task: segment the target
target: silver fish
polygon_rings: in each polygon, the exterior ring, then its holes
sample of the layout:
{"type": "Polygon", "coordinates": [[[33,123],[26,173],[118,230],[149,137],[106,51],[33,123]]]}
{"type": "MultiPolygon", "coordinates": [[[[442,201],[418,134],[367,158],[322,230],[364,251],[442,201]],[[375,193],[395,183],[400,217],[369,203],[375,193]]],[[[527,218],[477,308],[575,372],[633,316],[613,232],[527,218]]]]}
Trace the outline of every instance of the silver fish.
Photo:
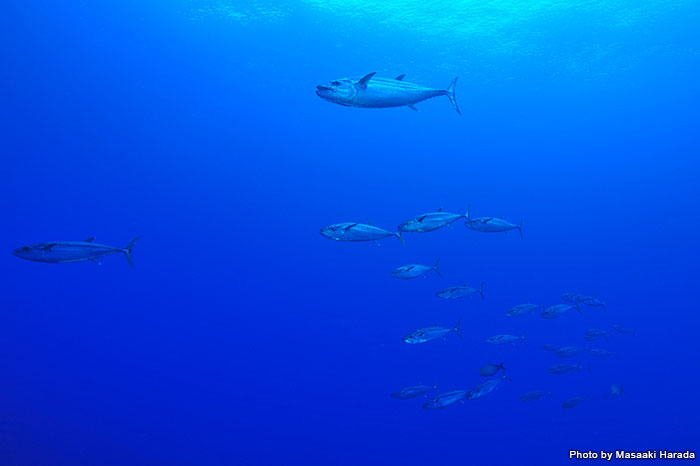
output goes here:
{"type": "Polygon", "coordinates": [[[569,364],[558,364],[551,366],[547,369],[549,373],[554,374],[563,374],[573,372],[582,372],[584,369],[591,373],[590,365],[584,367],[584,366],[569,364]]]}
{"type": "Polygon", "coordinates": [[[585,398],[579,397],[574,397],[563,402],[562,407],[564,409],[569,409],[574,407],[581,403],[584,399],[585,398]]]}
{"type": "Polygon", "coordinates": [[[135,243],[140,237],[136,237],[125,247],[121,248],[95,243],[93,238],[89,238],[84,241],[60,241],[44,243],[39,243],[14,249],[13,254],[18,257],[32,261],[50,263],[66,263],[86,261],[91,261],[98,264],[100,258],[114,254],[120,253],[124,254],[129,265],[133,267],[133,263],[131,255],[135,243]]]}
{"type": "Polygon", "coordinates": [[[613,328],[616,332],[620,333],[636,335],[636,330],[633,328],[626,327],[622,325],[614,325],[613,328]]]}
{"type": "Polygon", "coordinates": [[[457,112],[461,115],[455,96],[455,88],[457,77],[453,80],[446,90],[434,89],[425,87],[404,81],[405,74],[400,75],[393,79],[375,77],[376,72],[372,72],[359,79],[355,78],[342,78],[317,86],[316,95],[330,102],[345,106],[365,108],[381,108],[406,106],[413,110],[418,111],[415,104],[434,97],[447,96],[457,112]]]}
{"type": "Polygon", "coordinates": [[[454,404],[465,399],[468,391],[460,390],[457,390],[449,392],[437,396],[424,404],[423,403],[423,408],[428,409],[441,409],[454,404]]]}
{"type": "Polygon", "coordinates": [[[554,352],[561,348],[559,346],[551,344],[543,344],[541,348],[546,351],[549,351],[554,352]]]}
{"type": "Polygon", "coordinates": [[[588,349],[588,352],[593,355],[599,357],[606,357],[615,355],[615,353],[606,349],[594,348],[590,348],[592,349],[588,349]]]}
{"type": "Polygon", "coordinates": [[[579,302],[585,296],[578,293],[566,293],[562,294],[561,299],[565,302],[571,304],[575,304],[579,302]]]}
{"type": "Polygon", "coordinates": [[[435,293],[439,297],[445,299],[455,299],[467,297],[477,293],[481,295],[482,300],[484,299],[483,288],[484,284],[482,281],[480,288],[478,289],[473,288],[466,285],[445,288],[435,293]]]}
{"type": "Polygon", "coordinates": [[[538,391],[530,391],[519,396],[519,400],[526,402],[528,402],[538,400],[545,397],[552,394],[550,393],[552,392],[538,391]]]}
{"type": "Polygon", "coordinates": [[[474,218],[470,217],[470,207],[467,210],[467,218],[465,222],[466,227],[472,230],[482,232],[505,232],[516,229],[518,229],[522,240],[523,237],[522,228],[522,219],[519,225],[513,224],[501,218],[493,217],[486,217],[474,218]]]}
{"type": "Polygon", "coordinates": [[[320,230],[321,235],[332,240],[349,242],[376,241],[387,237],[394,236],[398,238],[402,245],[405,245],[400,232],[392,232],[367,224],[346,222],[332,225],[325,227],[320,230]]]}
{"type": "Polygon", "coordinates": [[[581,313],[580,309],[576,306],[569,305],[565,304],[560,304],[547,308],[540,313],[541,317],[546,319],[550,319],[557,318],[566,313],[574,309],[581,313]]]}
{"type": "Polygon", "coordinates": [[[563,301],[570,304],[574,304],[578,305],[580,303],[590,306],[595,307],[602,307],[605,312],[606,310],[605,303],[592,296],[588,296],[577,293],[564,293],[561,297],[563,301]]]}
{"type": "Polygon", "coordinates": [[[517,317],[529,314],[542,306],[534,304],[520,304],[522,305],[517,305],[511,308],[506,312],[506,316],[513,317],[517,317]]]}
{"type": "Polygon", "coordinates": [[[461,218],[465,218],[467,214],[457,214],[445,212],[440,208],[438,211],[419,215],[405,222],[398,226],[398,231],[405,232],[430,232],[448,225],[461,218]]]}
{"type": "Polygon", "coordinates": [[[521,336],[517,336],[506,334],[500,334],[488,338],[487,341],[488,343],[500,345],[501,344],[507,344],[514,343],[521,340],[525,343],[525,335],[521,336]]]}
{"type": "Polygon", "coordinates": [[[485,377],[490,377],[497,374],[501,370],[505,375],[505,370],[504,363],[499,364],[487,364],[483,366],[480,370],[479,375],[485,377]]]}
{"type": "Polygon", "coordinates": [[[425,274],[430,271],[435,271],[438,275],[438,276],[442,277],[441,273],[439,269],[439,263],[440,259],[438,258],[433,267],[418,264],[414,264],[406,265],[399,267],[392,271],[392,275],[396,278],[405,280],[417,278],[425,274]]]}
{"type": "Polygon", "coordinates": [[[437,386],[429,386],[420,385],[414,386],[406,387],[391,394],[391,397],[402,400],[414,398],[427,395],[427,393],[433,390],[437,390],[437,386]]]}
{"type": "Polygon", "coordinates": [[[451,332],[455,332],[461,339],[463,337],[459,331],[460,320],[458,320],[454,328],[447,328],[435,326],[419,329],[411,333],[403,338],[403,341],[410,344],[419,344],[445,337],[445,336],[451,332]]]}
{"type": "Polygon", "coordinates": [[[586,334],[584,337],[585,340],[590,341],[598,340],[602,338],[606,338],[609,333],[608,331],[600,328],[591,328],[586,330],[586,334]]]}
{"type": "Polygon", "coordinates": [[[573,346],[567,346],[558,349],[555,352],[556,355],[561,358],[568,358],[586,351],[586,349],[581,347],[573,346]]]}
{"type": "Polygon", "coordinates": [[[490,393],[496,389],[504,378],[506,377],[505,376],[498,378],[490,379],[478,385],[467,393],[465,399],[470,400],[480,398],[490,393]]]}
{"type": "Polygon", "coordinates": [[[607,311],[605,303],[594,297],[590,296],[583,296],[580,300],[579,302],[585,305],[593,307],[600,307],[604,310],[602,311],[607,311]]]}

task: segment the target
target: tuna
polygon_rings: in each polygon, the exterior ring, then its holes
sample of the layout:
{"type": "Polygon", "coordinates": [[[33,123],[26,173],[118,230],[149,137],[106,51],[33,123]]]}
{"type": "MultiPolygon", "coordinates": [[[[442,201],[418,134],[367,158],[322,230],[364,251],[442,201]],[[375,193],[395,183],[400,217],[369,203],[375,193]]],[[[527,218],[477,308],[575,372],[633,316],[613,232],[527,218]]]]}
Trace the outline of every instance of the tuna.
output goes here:
{"type": "Polygon", "coordinates": [[[457,299],[467,297],[479,293],[483,301],[484,298],[483,289],[484,284],[482,281],[480,288],[478,289],[473,288],[466,285],[445,288],[435,293],[438,298],[448,299],[457,299]]]}
{"type": "Polygon", "coordinates": [[[55,242],[39,243],[14,249],[13,254],[20,258],[32,261],[48,263],[66,263],[88,261],[99,264],[99,260],[103,257],[119,253],[123,253],[129,265],[133,267],[133,263],[131,255],[135,243],[140,237],[134,238],[128,245],[123,248],[116,247],[95,243],[93,236],[83,241],[59,241],[55,242]]]}
{"type": "Polygon", "coordinates": [[[615,355],[615,353],[606,349],[594,348],[588,349],[588,351],[591,355],[598,357],[607,357],[615,355]]]}
{"type": "Polygon", "coordinates": [[[489,217],[471,218],[469,213],[470,209],[468,207],[467,212],[467,218],[465,222],[466,227],[475,231],[484,232],[505,232],[516,229],[519,230],[521,239],[523,238],[522,229],[522,219],[519,225],[513,224],[499,217],[489,217]]]}
{"type": "Polygon", "coordinates": [[[576,306],[565,304],[558,305],[552,306],[544,310],[540,314],[542,318],[549,319],[557,318],[566,313],[574,309],[581,313],[580,309],[576,306]]]}
{"type": "Polygon", "coordinates": [[[505,376],[498,378],[490,379],[478,385],[467,393],[465,399],[470,400],[480,398],[490,393],[496,389],[504,378],[506,377],[505,376]]]}
{"type": "Polygon", "coordinates": [[[506,312],[506,316],[513,317],[517,317],[529,314],[538,308],[543,307],[535,304],[520,304],[522,305],[517,305],[513,307],[506,312]]]}
{"type": "Polygon", "coordinates": [[[549,351],[554,352],[561,348],[559,346],[551,344],[543,344],[541,348],[546,351],[549,351]]]}
{"type": "Polygon", "coordinates": [[[584,366],[569,364],[558,364],[551,366],[547,369],[549,373],[554,374],[563,374],[573,372],[582,372],[584,369],[591,373],[590,365],[584,367],[584,366]]]}
{"type": "Polygon", "coordinates": [[[407,221],[398,226],[398,231],[405,232],[430,232],[448,225],[461,218],[466,218],[466,214],[457,214],[446,212],[440,209],[435,212],[422,214],[407,221]]]}
{"type": "Polygon", "coordinates": [[[493,364],[488,364],[483,366],[480,370],[479,375],[485,377],[490,377],[497,374],[501,370],[505,375],[505,370],[504,363],[497,364],[499,365],[493,364]]]}
{"type": "Polygon", "coordinates": [[[636,330],[633,328],[626,327],[622,325],[614,325],[613,328],[616,332],[620,333],[636,335],[636,330]]]}
{"type": "Polygon", "coordinates": [[[417,278],[424,275],[430,271],[435,271],[438,275],[438,276],[442,277],[439,268],[439,263],[440,259],[438,258],[433,267],[417,264],[412,264],[399,267],[392,271],[392,275],[396,278],[405,280],[417,278]]]}
{"type": "Polygon", "coordinates": [[[571,357],[586,351],[586,349],[581,347],[573,346],[565,346],[567,347],[562,347],[555,351],[556,355],[561,358],[566,358],[571,357]]]}
{"type": "Polygon", "coordinates": [[[454,404],[460,401],[464,401],[465,397],[466,397],[468,392],[463,390],[456,390],[439,395],[434,398],[423,404],[423,408],[428,409],[441,409],[454,404]]]}
{"type": "Polygon", "coordinates": [[[396,236],[403,246],[404,243],[400,232],[392,232],[367,224],[346,222],[332,225],[325,227],[320,230],[321,235],[327,238],[337,241],[354,242],[375,241],[392,236],[396,236]]]}
{"type": "Polygon", "coordinates": [[[594,307],[601,307],[606,312],[606,308],[604,303],[596,298],[591,296],[588,296],[577,293],[564,293],[561,297],[563,301],[570,304],[574,304],[578,306],[579,303],[594,307]]]}
{"type": "Polygon", "coordinates": [[[563,402],[562,407],[564,409],[569,409],[574,407],[581,403],[584,399],[581,397],[574,397],[563,402]]]}
{"type": "Polygon", "coordinates": [[[526,402],[535,401],[545,397],[552,394],[550,393],[552,392],[538,391],[530,391],[519,396],[519,400],[526,402]]]}
{"type": "Polygon", "coordinates": [[[391,394],[391,397],[402,400],[414,398],[422,396],[426,396],[429,391],[436,390],[437,392],[437,386],[427,386],[420,385],[414,386],[406,387],[391,394]]]}
{"type": "Polygon", "coordinates": [[[514,343],[521,340],[525,343],[525,335],[521,336],[517,336],[506,334],[500,334],[488,338],[487,341],[489,343],[498,345],[503,344],[507,344],[514,343]]]}
{"type": "Polygon", "coordinates": [[[584,338],[588,341],[592,341],[607,337],[609,332],[606,330],[599,328],[591,328],[586,330],[586,334],[584,338]]]}
{"type": "Polygon", "coordinates": [[[457,112],[461,115],[455,96],[456,77],[445,90],[428,88],[404,81],[405,74],[400,75],[393,79],[375,77],[376,72],[372,72],[359,79],[355,78],[342,78],[317,86],[316,94],[325,100],[344,106],[366,108],[377,108],[400,107],[406,106],[417,112],[416,104],[428,99],[440,96],[447,96],[457,112]]]}
{"type": "Polygon", "coordinates": [[[445,337],[445,336],[451,332],[455,332],[461,339],[463,337],[459,331],[460,320],[458,321],[454,328],[447,328],[436,326],[419,329],[411,333],[402,339],[403,341],[410,344],[419,344],[445,337]]]}

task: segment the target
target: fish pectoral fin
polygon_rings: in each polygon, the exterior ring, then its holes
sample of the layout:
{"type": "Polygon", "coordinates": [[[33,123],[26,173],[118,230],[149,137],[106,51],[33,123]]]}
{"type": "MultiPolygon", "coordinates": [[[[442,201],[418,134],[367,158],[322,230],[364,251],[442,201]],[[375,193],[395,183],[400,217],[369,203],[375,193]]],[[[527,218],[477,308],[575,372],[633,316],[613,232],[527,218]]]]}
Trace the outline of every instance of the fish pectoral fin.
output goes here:
{"type": "Polygon", "coordinates": [[[50,251],[57,243],[53,242],[55,243],[49,243],[41,247],[42,250],[45,250],[50,251]]]}
{"type": "Polygon", "coordinates": [[[97,259],[91,258],[93,259],[88,259],[92,262],[97,265],[101,265],[101,261],[100,263],[97,259]]]}
{"type": "Polygon", "coordinates": [[[400,75],[395,78],[395,79],[400,81],[404,79],[403,78],[407,75],[405,74],[400,74],[400,75]]]}
{"type": "Polygon", "coordinates": [[[366,88],[368,83],[372,77],[377,73],[373,72],[366,75],[358,81],[358,85],[362,88],[366,88]]]}
{"type": "Polygon", "coordinates": [[[95,237],[90,237],[86,239],[85,238],[84,242],[88,242],[89,243],[94,241],[95,239],[95,237]]]}
{"type": "Polygon", "coordinates": [[[409,108],[414,111],[416,112],[420,111],[414,106],[416,105],[410,104],[409,103],[408,108],[409,108]]]}
{"type": "Polygon", "coordinates": [[[354,223],[352,224],[351,224],[345,227],[344,230],[349,230],[358,225],[360,223],[354,223]]]}
{"type": "Polygon", "coordinates": [[[379,241],[375,240],[374,239],[374,243],[378,246],[380,246],[380,245],[379,241]]]}

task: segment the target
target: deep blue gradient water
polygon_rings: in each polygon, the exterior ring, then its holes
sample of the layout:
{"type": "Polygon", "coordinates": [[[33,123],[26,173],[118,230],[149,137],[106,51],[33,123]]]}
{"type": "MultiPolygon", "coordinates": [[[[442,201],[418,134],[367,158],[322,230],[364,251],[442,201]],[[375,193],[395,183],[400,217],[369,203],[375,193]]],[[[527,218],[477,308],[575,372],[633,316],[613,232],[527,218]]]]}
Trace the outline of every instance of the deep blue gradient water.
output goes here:
{"type": "Polygon", "coordinates": [[[539,2],[535,1],[449,2],[192,1],[50,2],[27,0],[6,4],[2,21],[2,167],[0,229],[3,304],[0,316],[0,465],[218,465],[569,464],[568,450],[697,450],[699,446],[698,271],[700,112],[698,3],[690,1],[539,2]],[[443,89],[458,75],[457,95],[464,116],[458,117],[444,96],[418,104],[419,110],[346,108],[323,101],[314,94],[316,83],[373,72],[443,89]],[[390,229],[415,215],[439,209],[462,213],[470,203],[475,216],[500,216],[523,225],[524,235],[476,233],[460,223],[429,234],[405,234],[406,248],[393,238],[374,243],[337,243],[319,236],[319,228],[337,222],[368,222],[390,229]],[[138,234],[133,271],[120,254],[103,259],[102,264],[35,264],[11,256],[14,247],[41,241],[85,239],[123,247],[138,234]],[[485,397],[437,411],[421,409],[422,400],[395,401],[388,394],[407,385],[436,383],[440,391],[473,388],[481,365],[504,361],[512,381],[485,397]],[[514,320],[503,315],[510,306],[526,302],[557,304],[563,292],[589,293],[607,302],[608,313],[593,308],[547,321],[535,314],[514,320]],[[562,360],[539,348],[544,343],[602,347],[618,353],[610,358],[577,357],[574,362],[591,365],[592,374],[550,375],[545,368],[562,360]],[[453,325],[461,317],[463,338],[407,346],[401,337],[422,326],[453,325]],[[390,270],[407,263],[431,264],[440,256],[442,273],[411,281],[395,280],[390,270]],[[439,300],[433,292],[448,286],[484,282],[485,299],[439,300]],[[582,340],[586,328],[636,327],[636,336],[617,334],[591,345],[582,340]],[[493,347],[485,339],[499,333],[526,334],[528,343],[493,347]],[[528,404],[517,397],[532,389],[552,391],[552,397],[528,404]],[[625,395],[614,400],[604,397],[613,383],[624,385],[625,395]],[[576,395],[586,398],[580,406],[563,411],[561,402],[576,395]]]}

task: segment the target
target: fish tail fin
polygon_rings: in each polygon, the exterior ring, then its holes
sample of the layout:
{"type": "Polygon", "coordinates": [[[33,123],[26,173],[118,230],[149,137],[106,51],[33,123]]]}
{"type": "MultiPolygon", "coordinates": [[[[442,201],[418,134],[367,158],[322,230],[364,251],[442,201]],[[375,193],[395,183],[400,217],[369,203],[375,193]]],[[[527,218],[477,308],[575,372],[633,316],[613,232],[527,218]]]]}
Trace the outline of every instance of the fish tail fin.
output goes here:
{"type": "Polygon", "coordinates": [[[400,242],[402,246],[405,246],[405,243],[402,237],[402,235],[401,231],[398,231],[394,233],[397,238],[400,242]]]}
{"type": "Polygon", "coordinates": [[[484,284],[483,280],[482,282],[479,291],[480,294],[483,301],[485,299],[483,291],[484,284]]]}
{"type": "Polygon", "coordinates": [[[127,261],[129,265],[133,268],[134,266],[131,254],[132,254],[133,248],[136,242],[140,237],[141,236],[136,236],[138,237],[133,238],[131,242],[124,248],[124,253],[127,261]]]}
{"type": "Polygon", "coordinates": [[[461,339],[463,339],[463,337],[460,332],[459,329],[461,321],[461,317],[457,322],[453,330],[460,338],[461,339]]]}
{"type": "Polygon", "coordinates": [[[517,228],[518,228],[521,239],[522,241],[523,237],[522,227],[523,223],[523,219],[521,219],[519,224],[517,228]]]}
{"type": "Polygon", "coordinates": [[[500,370],[501,369],[504,373],[506,369],[504,366],[504,362],[501,362],[499,366],[500,370]]]}
{"type": "Polygon", "coordinates": [[[439,257],[436,261],[434,267],[433,265],[433,269],[441,278],[442,276],[442,275],[439,268],[439,263],[440,259],[439,257]]]}
{"type": "Polygon", "coordinates": [[[580,301],[576,301],[575,303],[575,307],[578,313],[583,314],[583,313],[580,307],[579,302],[580,301]]]}
{"type": "Polygon", "coordinates": [[[455,88],[458,77],[455,77],[446,90],[444,91],[446,96],[447,96],[454,107],[456,111],[459,115],[462,115],[457,103],[455,92],[455,88]]]}
{"type": "Polygon", "coordinates": [[[468,221],[470,218],[470,209],[471,205],[469,204],[466,210],[465,217],[468,221]]]}

